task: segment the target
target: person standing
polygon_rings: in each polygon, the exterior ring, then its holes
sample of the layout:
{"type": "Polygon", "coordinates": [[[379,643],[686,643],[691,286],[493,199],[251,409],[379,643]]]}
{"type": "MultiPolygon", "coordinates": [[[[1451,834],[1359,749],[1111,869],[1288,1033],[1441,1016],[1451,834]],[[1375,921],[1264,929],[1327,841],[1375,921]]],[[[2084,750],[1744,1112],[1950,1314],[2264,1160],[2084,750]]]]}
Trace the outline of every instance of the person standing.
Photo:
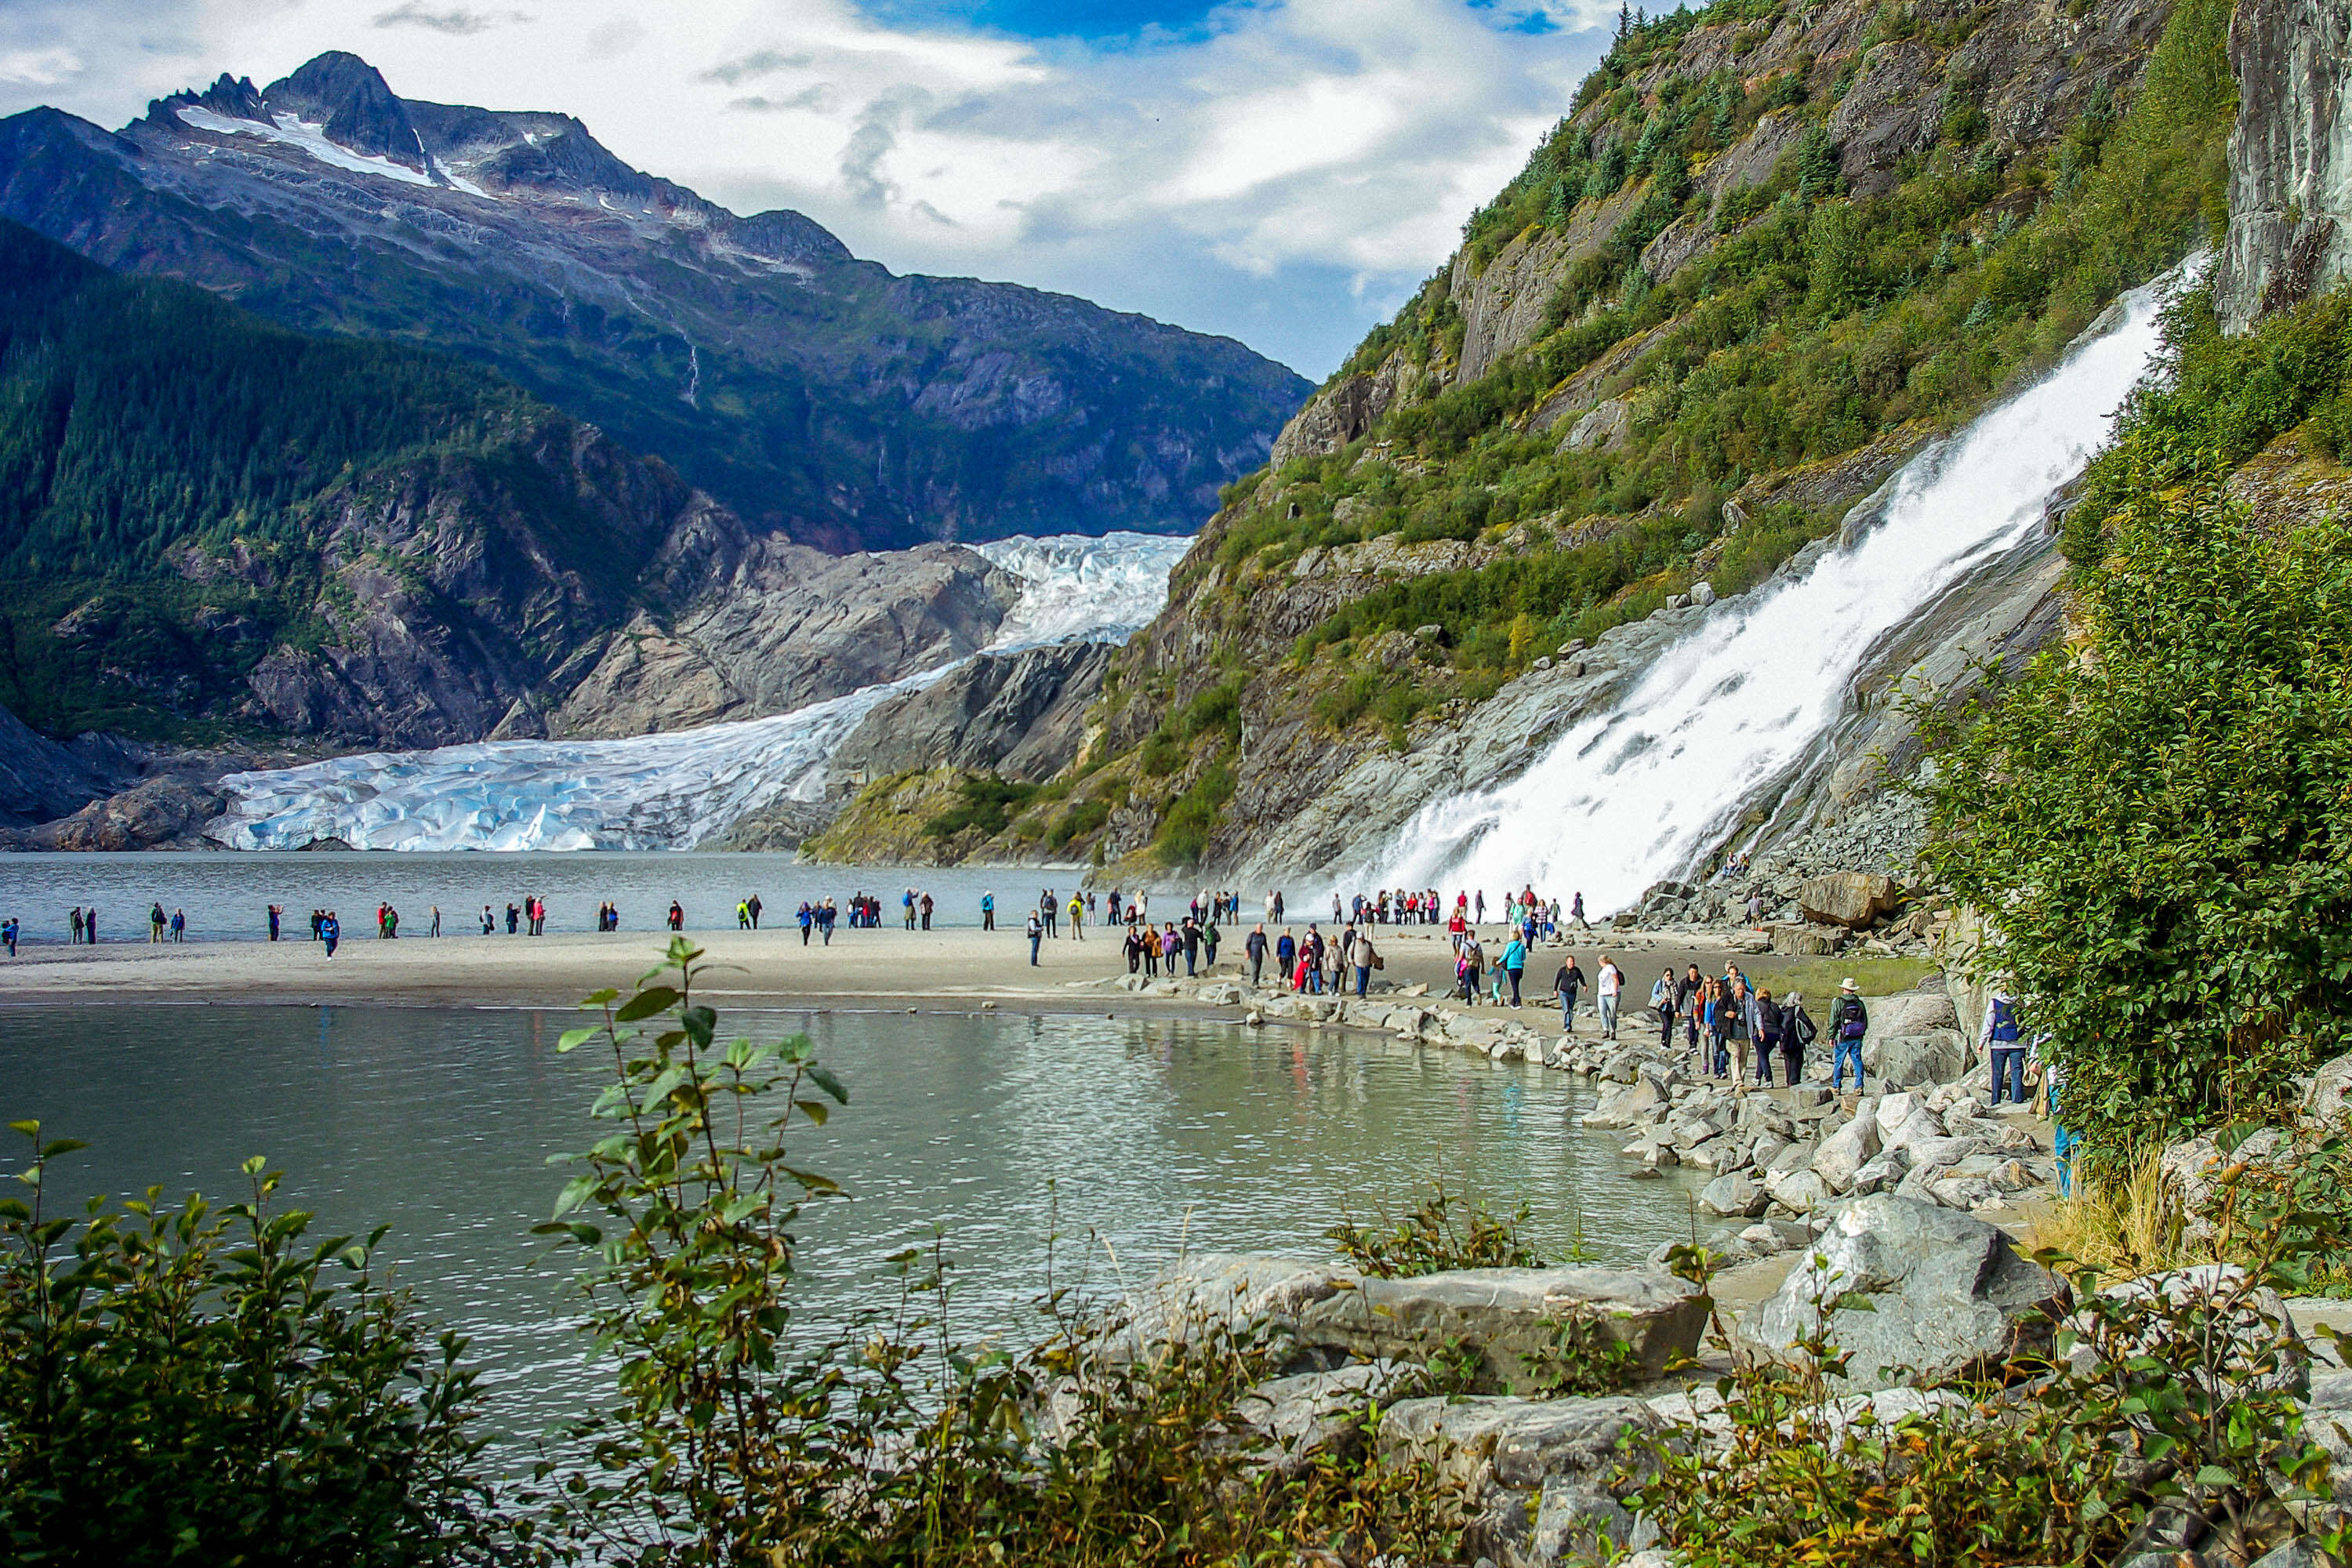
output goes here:
{"type": "Polygon", "coordinates": [[[1127,963],[1129,975],[1134,975],[1139,973],[1144,952],[1144,944],[1142,937],[1134,924],[1130,922],[1128,926],[1123,949],[1127,963]]]}
{"type": "Polygon", "coordinates": [[[753,891],[746,900],[746,905],[751,920],[751,928],[756,931],[759,928],[761,913],[764,906],[759,895],[753,891]]]}
{"type": "Polygon", "coordinates": [[[9,955],[12,959],[16,956],[20,928],[20,921],[12,916],[4,923],[0,923],[0,942],[5,942],[9,955]]]}
{"type": "Polygon", "coordinates": [[[274,942],[280,939],[280,930],[283,911],[281,906],[273,903],[267,906],[268,941],[274,942]]]}
{"type": "Polygon", "coordinates": [[[1043,924],[1038,911],[1032,911],[1028,918],[1026,932],[1030,947],[1030,966],[1034,967],[1039,965],[1040,946],[1043,935],[1043,924]]]}
{"type": "Polygon", "coordinates": [[[1355,973],[1355,990],[1359,998],[1366,997],[1371,971],[1380,962],[1378,952],[1366,932],[1360,930],[1356,934],[1349,956],[1355,973]]]}
{"type": "Polygon", "coordinates": [[[1990,1070],[1991,1105],[1997,1109],[2004,1103],[2004,1098],[2020,1106],[2025,1105],[2024,1062],[2025,1051],[2015,998],[2005,986],[1996,985],[1991,994],[1979,1033],[1979,1045],[1986,1052],[1990,1070]]]}
{"type": "Polygon", "coordinates": [[[1278,978],[1286,984],[1291,978],[1297,956],[1297,944],[1292,933],[1286,928],[1274,946],[1278,978]]]}
{"type": "Polygon", "coordinates": [[[384,913],[383,937],[387,939],[396,938],[399,925],[399,915],[397,910],[387,905],[384,913]]]}
{"type": "Polygon", "coordinates": [[[150,943],[160,943],[164,940],[165,918],[159,901],[151,906],[150,927],[150,943]]]}
{"type": "Polygon", "coordinates": [[[1076,940],[1084,941],[1083,932],[1086,910],[1083,896],[1074,891],[1067,907],[1067,912],[1072,929],[1072,935],[1076,940]]]}
{"type": "Polygon", "coordinates": [[[1051,888],[1043,890],[1040,905],[1046,934],[1057,940],[1059,936],[1057,926],[1058,908],[1058,899],[1051,888]]]}
{"type": "Polygon", "coordinates": [[[430,907],[430,935],[436,940],[441,934],[442,915],[436,903],[430,907]]]}
{"type": "Polygon", "coordinates": [[[739,900],[737,910],[739,931],[747,931],[751,929],[750,914],[747,901],[739,900]]]}
{"type": "Polygon", "coordinates": [[[931,928],[931,920],[935,906],[932,895],[926,891],[919,896],[919,910],[921,931],[929,931],[931,928]]]}
{"type": "Polygon", "coordinates": [[[667,928],[674,932],[682,931],[684,916],[681,904],[674,899],[667,911],[667,928]]]}
{"type": "Polygon", "coordinates": [[[1460,957],[1457,962],[1457,972],[1463,982],[1465,1003],[1473,1005],[1476,1004],[1484,969],[1484,953],[1475,931],[1465,932],[1460,957]]]}
{"type": "Polygon", "coordinates": [[[1202,929],[1195,919],[1188,914],[1182,927],[1181,940],[1184,953],[1187,977],[1193,977],[1197,972],[1196,965],[1202,937],[1202,929]]]}
{"type": "Polygon", "coordinates": [[[172,941],[176,943],[184,942],[186,919],[183,909],[175,907],[170,923],[172,941]]]}
{"type": "Polygon", "coordinates": [[[1661,1049],[1671,1049],[1679,993],[1678,983],[1670,966],[1664,970],[1659,980],[1654,984],[1651,1004],[1661,1024],[1661,1049]]]}
{"type": "Polygon", "coordinates": [[[331,910],[323,913],[319,926],[320,939],[324,945],[326,957],[331,960],[334,956],[340,939],[340,921],[331,910]]]}
{"type": "Polygon", "coordinates": [[[1850,1061],[1853,1073],[1857,1096],[1864,1089],[1863,1047],[1868,1027],[1868,1016],[1855,981],[1849,976],[1842,982],[1840,994],[1832,1006],[1828,1026],[1833,1047],[1832,1093],[1842,1092],[1844,1071],[1850,1061]]]}
{"type": "MultiPolygon", "coordinates": [[[[1759,990],[1756,998],[1754,1053],[1757,1082],[1763,1087],[1770,1088],[1773,1058],[1780,1052],[1783,1038],[1784,1022],[1781,1010],[1768,988],[1759,990]]],[[[1794,1087],[1792,1082],[1783,1087],[1794,1087]]]]}
{"type": "Polygon", "coordinates": [[[983,893],[981,902],[981,910],[982,917],[982,928],[984,931],[994,931],[995,901],[993,892],[990,890],[983,893]]]}
{"type": "Polygon", "coordinates": [[[1801,994],[1791,992],[1782,1010],[1782,1026],[1780,1043],[1785,1081],[1790,1088],[1801,1084],[1804,1055],[1818,1034],[1818,1027],[1803,1009],[1801,994]]]}
{"type": "Polygon", "coordinates": [[[71,909],[69,915],[69,945],[79,945],[83,942],[85,924],[83,910],[78,905],[71,909]]]}
{"type": "Polygon", "coordinates": [[[1251,964],[1251,983],[1254,988],[1262,984],[1263,970],[1268,946],[1264,923],[1257,924],[1245,940],[1244,947],[1251,964]]]}
{"type": "Polygon", "coordinates": [[[1202,932],[1202,973],[1213,973],[1221,937],[1216,917],[1213,915],[1202,932]]]}
{"type": "Polygon", "coordinates": [[[795,913],[795,919],[800,928],[804,950],[808,946],[816,921],[816,911],[810,902],[804,900],[800,902],[795,913]]]}
{"type": "Polygon", "coordinates": [[[1603,954],[1597,973],[1596,988],[1603,1037],[1612,1040],[1616,1038],[1620,1002],[1624,975],[1612,956],[1603,954]]]}
{"type": "Polygon", "coordinates": [[[98,917],[94,905],[84,910],[85,940],[88,944],[96,945],[100,941],[98,917]]]}
{"type": "Polygon", "coordinates": [[[1574,1013],[1578,995],[1586,982],[1573,952],[1564,955],[1563,961],[1555,976],[1554,991],[1560,1006],[1563,1032],[1572,1032],[1574,1013]]]}

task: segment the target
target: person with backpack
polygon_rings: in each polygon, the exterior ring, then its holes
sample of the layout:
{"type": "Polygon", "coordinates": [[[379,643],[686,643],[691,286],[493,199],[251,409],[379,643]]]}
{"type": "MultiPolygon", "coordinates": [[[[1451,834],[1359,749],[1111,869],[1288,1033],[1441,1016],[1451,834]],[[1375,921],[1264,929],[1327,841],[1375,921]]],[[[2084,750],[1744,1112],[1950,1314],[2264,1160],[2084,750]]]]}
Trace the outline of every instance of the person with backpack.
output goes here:
{"type": "Polygon", "coordinates": [[[1354,971],[1356,994],[1360,998],[1367,994],[1371,971],[1382,962],[1368,934],[1359,929],[1349,946],[1348,959],[1354,971]]]}
{"type": "Polygon", "coordinates": [[[1990,1072],[1992,1107],[1999,1108],[2007,1100],[2021,1107],[2027,1103],[2024,1079],[2025,1047],[2019,1021],[2016,1000],[2005,986],[1994,987],[1979,1032],[1979,1045],[1987,1053],[1990,1072]]]}
{"type": "Polygon", "coordinates": [[[1818,1027],[1803,1009],[1801,994],[1791,992],[1783,1008],[1780,1044],[1785,1080],[1791,1088],[1801,1082],[1804,1054],[1820,1033],[1818,1027]]]}
{"type": "Polygon", "coordinates": [[[1863,1091],[1864,1079],[1862,1056],[1863,1045],[1868,1027],[1868,1016],[1855,981],[1849,976],[1842,982],[1840,994],[1832,1009],[1828,1028],[1833,1045],[1832,1093],[1842,1092],[1844,1070],[1850,1061],[1853,1071],[1857,1096],[1863,1091]]]}

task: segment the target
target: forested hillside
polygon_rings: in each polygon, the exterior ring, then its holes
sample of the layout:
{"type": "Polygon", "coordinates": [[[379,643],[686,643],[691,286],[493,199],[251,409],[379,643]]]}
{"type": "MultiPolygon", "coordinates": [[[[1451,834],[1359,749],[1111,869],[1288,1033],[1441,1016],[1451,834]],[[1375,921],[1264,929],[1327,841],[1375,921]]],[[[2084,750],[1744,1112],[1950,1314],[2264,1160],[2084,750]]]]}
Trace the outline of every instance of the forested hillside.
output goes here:
{"type": "Polygon", "coordinates": [[[1276,443],[1270,468],[1235,485],[1177,576],[1169,611],[1127,649],[1110,674],[1101,744],[1012,824],[1008,843],[1090,847],[1102,859],[1228,863],[1360,759],[1454,725],[1505,681],[1706,582],[1716,595],[1738,592],[1826,531],[1906,458],[2053,358],[2121,289],[2154,277],[2221,226],[2225,143],[2235,106],[2222,0],[2045,7],[2006,0],[1821,5],[1730,0],[1628,27],[1517,179],[1466,223],[1461,251],[1323,387],[1276,443]]]}
{"type": "Polygon", "coordinates": [[[310,338],[270,326],[187,285],[116,277],[20,226],[0,223],[0,616],[6,638],[0,702],[52,734],[100,728],[175,740],[259,728],[301,728],[299,711],[272,711],[273,691],[300,700],[303,670],[366,597],[415,601],[440,643],[425,662],[500,670],[480,693],[446,691],[453,722],[559,662],[629,608],[672,525],[698,504],[684,484],[488,373],[427,351],[395,344],[310,338]]]}

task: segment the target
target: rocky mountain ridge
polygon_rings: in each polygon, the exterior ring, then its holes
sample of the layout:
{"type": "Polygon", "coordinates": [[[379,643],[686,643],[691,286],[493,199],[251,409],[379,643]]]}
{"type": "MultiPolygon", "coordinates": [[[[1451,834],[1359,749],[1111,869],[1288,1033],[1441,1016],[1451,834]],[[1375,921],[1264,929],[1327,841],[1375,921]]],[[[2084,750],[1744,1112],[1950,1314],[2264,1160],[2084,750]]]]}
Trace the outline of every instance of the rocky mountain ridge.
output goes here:
{"type": "Polygon", "coordinates": [[[0,121],[0,212],[111,268],[195,282],[294,328],[430,342],[489,365],[636,450],[657,455],[760,530],[833,550],[1113,528],[1186,531],[1215,505],[1218,487],[1255,466],[1307,385],[1241,345],[1018,286],[887,273],[794,211],[739,216],[676,184],[628,168],[566,115],[498,111],[402,100],[357,56],[329,53],[266,88],[224,76],[206,89],[172,95],[115,133],[49,109],[0,121]]]}

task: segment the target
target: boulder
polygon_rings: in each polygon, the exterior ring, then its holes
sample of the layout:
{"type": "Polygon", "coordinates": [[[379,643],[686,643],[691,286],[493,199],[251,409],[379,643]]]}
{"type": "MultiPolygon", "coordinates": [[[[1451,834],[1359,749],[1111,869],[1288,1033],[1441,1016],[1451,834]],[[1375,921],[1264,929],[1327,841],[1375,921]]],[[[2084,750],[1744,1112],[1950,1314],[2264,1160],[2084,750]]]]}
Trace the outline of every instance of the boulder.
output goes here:
{"type": "Polygon", "coordinates": [[[1875,1116],[1882,1145],[1899,1129],[1914,1111],[1924,1107],[1924,1098],[1908,1092],[1896,1092],[1881,1095],[1876,1101],[1875,1116]]]}
{"type": "Polygon", "coordinates": [[[1234,1414],[1250,1436],[1255,1461],[1283,1476],[1302,1475],[1319,1456],[1350,1448],[1361,1436],[1368,1406],[1391,1404],[1425,1385],[1424,1370],[1408,1363],[1381,1360],[1270,1380],[1255,1387],[1238,1402],[1234,1414]]]}
{"type": "Polygon", "coordinates": [[[1801,1169],[1768,1176],[1766,1185],[1772,1199],[1797,1214],[1808,1214],[1827,1205],[1834,1195],[1829,1184],[1822,1175],[1811,1169],[1801,1169]]]}
{"type": "Polygon", "coordinates": [[[1878,1156],[1865,1163],[1856,1170],[1849,1190],[1855,1195],[1864,1195],[1880,1192],[1901,1182],[1909,1169],[1908,1158],[1900,1151],[1882,1151],[1878,1156]]]}
{"type": "Polygon", "coordinates": [[[1884,1037],[1874,1031],[1864,1040],[1864,1067],[1884,1086],[1898,1088],[1949,1082],[1967,1071],[1970,1064],[1969,1054],[1960,1035],[1956,1030],[1938,1030],[1922,1034],[1884,1037]]]}
{"type": "Polygon", "coordinates": [[[1800,887],[1797,901],[1806,921],[1855,930],[1866,928],[1895,907],[1897,891],[1892,879],[1881,874],[1857,872],[1837,872],[1808,879],[1800,887]]]}
{"type": "Polygon", "coordinates": [[[2158,1159],[2161,1176],[2179,1201],[2186,1233],[2191,1239],[2202,1241],[2212,1235],[2211,1211],[2218,1198],[2220,1174],[2234,1161],[2259,1164],[2274,1160],[2291,1150],[2292,1140],[2277,1127],[2263,1127],[2245,1137],[2224,1157],[2214,1136],[2210,1133],[2167,1145],[2158,1159]]]}
{"type": "Polygon", "coordinates": [[[1824,1139],[1813,1156],[1811,1167],[1833,1191],[1843,1192],[1852,1188],[1856,1173],[1879,1152],[1881,1146],[1874,1118],[1858,1119],[1824,1139]]]}
{"type": "Polygon", "coordinates": [[[1842,928],[1780,921],[1768,927],[1772,952],[1784,955],[1829,955],[1841,951],[1845,940],[1845,931],[1842,928]]]}
{"type": "Polygon", "coordinates": [[[2307,1118],[2330,1127],[2352,1119],[2352,1053],[2331,1059],[2317,1069],[2307,1083],[2302,1102],[2302,1113],[2307,1118]]]}
{"type": "Polygon", "coordinates": [[[1662,1272],[1566,1268],[1463,1269],[1394,1280],[1354,1275],[1352,1288],[1309,1299],[1285,1324],[1304,1346],[1340,1351],[1358,1357],[1423,1361],[1454,1342],[1474,1346],[1482,1355],[1486,1378],[1508,1391],[1529,1392],[1534,1386],[1524,1359],[1549,1349],[1559,1321],[1586,1314],[1634,1352],[1644,1375],[1659,1375],[1672,1361],[1694,1353],[1706,1321],[1706,1303],[1695,1286],[1662,1272]]]}
{"type": "Polygon", "coordinates": [[[1994,1371],[2019,1352],[2045,1349],[2071,1302],[2066,1285],[2057,1276],[2021,1258],[2004,1231],[1968,1215],[1883,1194],[1854,1199],[1834,1214],[1813,1248],[1792,1270],[1778,1292],[1740,1324],[1740,1336],[1767,1354],[1788,1360],[1801,1355],[1801,1342],[1817,1331],[1826,1303],[1851,1293],[1866,1299],[1870,1310],[1834,1313],[1827,1325],[1828,1338],[1848,1353],[1844,1386],[1864,1390],[1914,1384],[1922,1387],[1994,1371]]]}
{"type": "MultiPolygon", "coordinates": [[[[1393,1465],[1429,1464],[1440,1484],[1458,1489],[1473,1514],[1462,1545],[1463,1560],[1479,1557],[1528,1568],[1554,1564],[1572,1556],[1604,1557],[1632,1539],[1638,1525],[1609,1484],[1619,1472],[1626,1437],[1657,1432],[1664,1421],[1647,1404],[1629,1398],[1549,1400],[1425,1397],[1401,1401],[1385,1410],[1375,1439],[1381,1458],[1393,1465]]],[[[1635,1465],[1628,1479],[1639,1479],[1641,1468],[1635,1465]]]]}
{"type": "Polygon", "coordinates": [[[1758,1217],[1770,1203],[1770,1194],[1748,1173],[1737,1171],[1719,1175],[1706,1184],[1698,1196],[1697,1203],[1700,1212],[1723,1216],[1758,1217]]]}

